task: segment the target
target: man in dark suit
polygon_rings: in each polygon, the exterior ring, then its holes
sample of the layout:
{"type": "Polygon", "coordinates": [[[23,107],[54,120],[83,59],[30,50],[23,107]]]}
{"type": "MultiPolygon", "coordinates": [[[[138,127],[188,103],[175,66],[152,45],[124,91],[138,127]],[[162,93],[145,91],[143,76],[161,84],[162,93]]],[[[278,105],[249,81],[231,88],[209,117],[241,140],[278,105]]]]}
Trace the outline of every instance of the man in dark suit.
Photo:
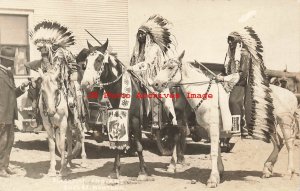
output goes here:
{"type": "Polygon", "coordinates": [[[8,177],[12,174],[16,174],[9,168],[10,155],[14,141],[14,120],[17,119],[17,102],[16,98],[21,95],[25,92],[25,88],[28,84],[28,82],[22,84],[20,87],[16,88],[13,76],[13,71],[15,52],[15,48],[7,47],[0,47],[0,90],[1,88],[0,95],[0,177],[8,177]]]}

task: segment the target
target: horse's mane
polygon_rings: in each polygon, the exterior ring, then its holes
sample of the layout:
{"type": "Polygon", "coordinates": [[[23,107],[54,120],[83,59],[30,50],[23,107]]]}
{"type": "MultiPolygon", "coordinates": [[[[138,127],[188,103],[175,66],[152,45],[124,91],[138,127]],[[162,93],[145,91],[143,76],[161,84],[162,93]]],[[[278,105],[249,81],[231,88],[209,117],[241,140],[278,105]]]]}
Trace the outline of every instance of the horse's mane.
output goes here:
{"type": "Polygon", "coordinates": [[[112,63],[112,64],[116,63],[116,67],[120,67],[121,71],[124,65],[119,59],[118,60],[117,54],[113,53],[107,53],[109,54],[109,58],[112,63]]]}
{"type": "Polygon", "coordinates": [[[81,50],[76,57],[77,58],[75,58],[77,63],[80,62],[85,61],[89,54],[89,49],[85,48],[81,50]]]}
{"type": "Polygon", "coordinates": [[[194,62],[187,62],[187,66],[191,69],[198,72],[198,73],[203,74],[207,77],[210,78],[213,76],[207,71],[201,68],[201,67],[196,61],[194,62]]]}

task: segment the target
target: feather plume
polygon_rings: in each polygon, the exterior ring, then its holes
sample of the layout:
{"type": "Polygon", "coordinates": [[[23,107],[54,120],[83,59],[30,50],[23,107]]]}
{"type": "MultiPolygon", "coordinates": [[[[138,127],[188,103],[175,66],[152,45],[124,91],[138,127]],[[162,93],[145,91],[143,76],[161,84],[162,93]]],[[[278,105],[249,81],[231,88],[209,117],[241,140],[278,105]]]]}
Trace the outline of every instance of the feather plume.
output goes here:
{"type": "Polygon", "coordinates": [[[60,47],[68,47],[75,44],[75,39],[71,31],[68,30],[68,28],[56,22],[48,21],[42,21],[35,26],[33,31],[31,31],[29,35],[33,42],[36,46],[42,46],[46,45],[47,46],[51,46],[55,44],[59,46],[60,47]]]}
{"type": "Polygon", "coordinates": [[[165,55],[169,49],[170,49],[172,44],[176,41],[172,39],[172,34],[171,36],[170,29],[172,24],[167,20],[161,16],[156,14],[150,17],[149,18],[139,29],[139,30],[143,30],[150,34],[150,35],[155,43],[159,45],[162,51],[163,51],[165,55]]]}
{"type": "Polygon", "coordinates": [[[269,81],[267,80],[265,72],[266,68],[263,61],[263,48],[262,43],[260,39],[254,30],[250,27],[245,27],[245,32],[240,33],[241,40],[249,51],[251,56],[251,60],[249,73],[248,80],[248,86],[250,95],[246,94],[248,96],[249,104],[247,105],[251,108],[245,108],[247,113],[247,109],[250,110],[250,123],[248,124],[248,128],[249,134],[256,138],[264,140],[266,142],[270,142],[270,134],[276,132],[275,127],[275,116],[274,111],[273,100],[271,96],[271,90],[269,85],[269,81]]]}

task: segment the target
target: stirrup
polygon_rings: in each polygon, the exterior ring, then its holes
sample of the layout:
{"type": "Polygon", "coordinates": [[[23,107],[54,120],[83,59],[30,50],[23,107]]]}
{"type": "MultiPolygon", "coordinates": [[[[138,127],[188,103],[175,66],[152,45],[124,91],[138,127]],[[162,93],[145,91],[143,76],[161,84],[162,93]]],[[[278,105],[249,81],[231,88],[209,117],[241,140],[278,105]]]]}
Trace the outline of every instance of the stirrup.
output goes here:
{"type": "Polygon", "coordinates": [[[232,128],[230,133],[234,134],[241,133],[241,116],[239,115],[232,115],[232,128]]]}

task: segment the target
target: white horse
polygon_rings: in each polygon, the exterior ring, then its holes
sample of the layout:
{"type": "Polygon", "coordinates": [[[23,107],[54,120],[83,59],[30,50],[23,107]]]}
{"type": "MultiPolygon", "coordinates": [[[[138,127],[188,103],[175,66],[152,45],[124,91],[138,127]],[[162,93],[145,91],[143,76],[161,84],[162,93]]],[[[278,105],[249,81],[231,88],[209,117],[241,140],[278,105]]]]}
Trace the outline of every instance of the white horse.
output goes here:
{"type": "Polygon", "coordinates": [[[50,153],[50,167],[48,171],[48,176],[56,176],[56,172],[55,168],[56,164],[55,155],[55,138],[59,149],[61,152],[61,165],[60,176],[67,176],[67,164],[65,158],[65,138],[67,134],[68,148],[68,158],[71,158],[72,142],[72,137],[71,132],[69,127],[68,129],[68,108],[67,101],[62,88],[63,84],[59,84],[60,80],[58,79],[60,72],[59,68],[55,68],[50,70],[42,75],[41,92],[39,102],[39,111],[40,111],[44,127],[47,132],[48,136],[49,149],[50,153]]]}
{"type": "MultiPolygon", "coordinates": [[[[170,87],[180,83],[181,88],[185,95],[189,92],[205,93],[209,88],[209,93],[213,95],[213,99],[208,99],[201,101],[201,98],[187,99],[192,108],[194,108],[202,101],[201,106],[197,108],[195,112],[198,125],[206,130],[209,134],[211,142],[211,160],[212,164],[211,175],[207,182],[207,187],[217,187],[220,181],[220,176],[224,172],[224,168],[221,157],[219,143],[220,133],[220,129],[222,129],[222,124],[218,101],[218,85],[213,81],[209,86],[209,81],[212,81],[203,72],[188,63],[182,63],[182,59],[184,55],[184,51],[178,58],[168,60],[161,71],[158,74],[154,81],[153,85],[159,90],[167,86],[170,87]],[[207,82],[206,84],[198,85],[189,85],[190,83],[207,82]]],[[[288,172],[291,176],[295,171],[293,163],[294,131],[295,116],[297,108],[297,100],[295,95],[291,92],[285,89],[271,85],[272,94],[277,122],[280,127],[284,137],[288,151],[288,172]]],[[[278,157],[278,154],[283,146],[282,139],[278,133],[270,135],[274,147],[272,153],[264,164],[263,177],[270,177],[272,174],[273,167],[278,157]]]]}
{"type": "Polygon", "coordinates": [[[64,87],[63,80],[60,76],[61,72],[59,66],[54,67],[54,68],[43,74],[40,70],[39,72],[42,79],[41,86],[41,92],[39,100],[39,109],[42,119],[44,127],[47,132],[48,136],[49,147],[50,155],[50,167],[48,173],[49,176],[56,176],[55,164],[56,166],[55,153],[55,141],[57,146],[58,150],[61,155],[61,166],[60,175],[65,177],[68,173],[67,168],[67,164],[72,165],[71,160],[77,153],[81,147],[82,151],[81,155],[82,157],[81,166],[84,167],[86,166],[85,159],[86,161],[86,156],[84,144],[85,137],[84,134],[84,126],[79,121],[77,124],[73,124],[71,118],[68,107],[67,97],[67,93],[64,87]],[[67,137],[67,162],[65,159],[65,151],[66,135],[67,137]],[[73,140],[77,144],[73,145],[73,140]],[[73,129],[75,132],[71,133],[73,129]],[[71,136],[73,135],[78,136],[78,137],[71,136]]]}

